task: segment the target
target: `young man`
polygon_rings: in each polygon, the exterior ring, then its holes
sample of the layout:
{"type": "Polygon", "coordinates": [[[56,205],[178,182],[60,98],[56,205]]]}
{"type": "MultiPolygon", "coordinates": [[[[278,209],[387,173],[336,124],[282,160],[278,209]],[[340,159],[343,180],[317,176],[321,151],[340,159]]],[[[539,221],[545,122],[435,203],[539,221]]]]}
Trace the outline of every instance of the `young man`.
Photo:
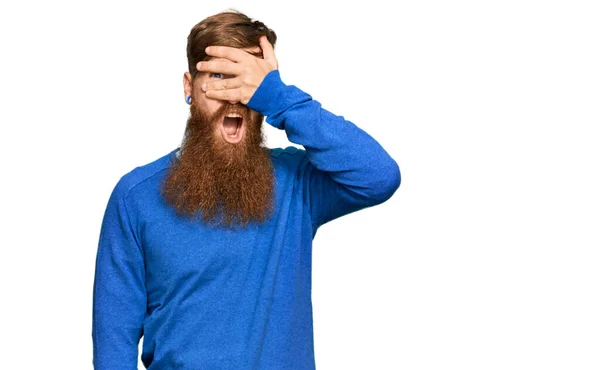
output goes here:
{"type": "Polygon", "coordinates": [[[320,104],[295,86],[282,83],[274,53],[275,31],[237,11],[228,11],[207,18],[191,29],[187,48],[189,71],[184,74],[184,93],[191,110],[181,147],[146,165],[134,169],[119,180],[109,198],[100,233],[94,283],[93,322],[94,365],[96,369],[137,369],[139,339],[144,336],[141,360],[148,369],[265,369],[307,370],[315,368],[311,293],[311,267],[312,241],[320,225],[355,211],[379,204],[390,198],[400,185],[399,166],[372,137],[352,123],[321,108],[320,104]],[[285,131],[289,140],[305,148],[266,148],[261,128],[264,116],[269,124],[285,131]]]}

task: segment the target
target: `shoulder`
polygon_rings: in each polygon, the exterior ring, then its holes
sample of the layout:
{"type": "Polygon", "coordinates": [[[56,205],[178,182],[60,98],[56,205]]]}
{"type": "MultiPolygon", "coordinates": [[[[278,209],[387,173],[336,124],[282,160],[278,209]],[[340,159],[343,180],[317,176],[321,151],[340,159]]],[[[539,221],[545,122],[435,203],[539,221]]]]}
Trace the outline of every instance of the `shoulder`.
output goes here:
{"type": "Polygon", "coordinates": [[[306,150],[298,148],[294,146],[288,146],[285,148],[269,148],[270,155],[274,160],[287,161],[296,161],[302,159],[306,154],[306,150]]]}
{"type": "Polygon", "coordinates": [[[121,199],[126,198],[129,193],[135,188],[170,167],[177,149],[176,149],[148,163],[138,166],[121,176],[117,183],[113,192],[121,199]]]}
{"type": "Polygon", "coordinates": [[[279,165],[290,168],[297,168],[307,159],[305,150],[294,146],[288,146],[284,148],[273,148],[269,149],[271,158],[274,164],[275,165],[279,165]]]}
{"type": "Polygon", "coordinates": [[[292,146],[289,146],[285,148],[275,148],[271,149],[271,156],[277,175],[284,177],[291,176],[297,180],[301,179],[305,174],[310,163],[307,154],[306,150],[292,146]]]}

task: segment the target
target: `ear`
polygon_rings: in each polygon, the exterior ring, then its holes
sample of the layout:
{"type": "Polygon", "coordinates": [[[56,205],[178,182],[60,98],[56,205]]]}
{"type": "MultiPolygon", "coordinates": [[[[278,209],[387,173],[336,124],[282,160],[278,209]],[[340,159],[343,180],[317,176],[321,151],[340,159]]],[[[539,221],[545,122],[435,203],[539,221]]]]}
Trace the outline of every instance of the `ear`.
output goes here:
{"type": "Polygon", "coordinates": [[[192,78],[191,74],[189,72],[185,72],[183,78],[184,96],[184,100],[188,97],[186,96],[191,96],[193,91],[192,78]]]}

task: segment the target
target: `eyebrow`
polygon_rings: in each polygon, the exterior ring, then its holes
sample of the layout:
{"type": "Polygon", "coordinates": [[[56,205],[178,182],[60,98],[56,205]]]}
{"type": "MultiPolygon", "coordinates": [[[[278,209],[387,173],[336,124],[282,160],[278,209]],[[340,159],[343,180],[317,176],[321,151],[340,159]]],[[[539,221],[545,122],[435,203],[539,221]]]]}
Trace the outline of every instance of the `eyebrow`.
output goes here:
{"type": "MultiPolygon", "coordinates": [[[[259,52],[247,52],[250,54],[256,57],[260,57],[260,58],[264,59],[264,56],[262,55],[262,51],[257,51],[259,52]]],[[[206,72],[200,72],[196,70],[194,70],[193,77],[194,78],[198,75],[202,73],[208,73],[206,72]]],[[[203,60],[206,61],[210,61],[217,58],[218,57],[212,56],[208,56],[208,59],[203,60]]],[[[227,60],[226,58],[221,58],[219,59],[223,59],[227,60]]]]}
{"type": "MultiPolygon", "coordinates": [[[[259,52],[247,52],[250,54],[256,57],[263,58],[264,60],[264,58],[261,51],[257,51],[259,52]]],[[[218,58],[214,56],[208,56],[208,59],[205,60],[208,61],[218,58]]],[[[220,58],[218,59],[228,59],[226,58],[220,58]]]]}

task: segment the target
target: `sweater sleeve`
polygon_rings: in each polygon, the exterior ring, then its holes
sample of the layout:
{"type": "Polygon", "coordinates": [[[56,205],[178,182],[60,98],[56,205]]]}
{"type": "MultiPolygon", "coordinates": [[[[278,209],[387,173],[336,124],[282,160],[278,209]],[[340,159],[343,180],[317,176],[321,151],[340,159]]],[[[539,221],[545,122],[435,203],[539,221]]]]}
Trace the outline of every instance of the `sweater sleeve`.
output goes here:
{"type": "Polygon", "coordinates": [[[248,103],[248,107],[266,116],[266,121],[276,128],[285,130],[287,137],[291,142],[302,145],[306,151],[303,180],[307,194],[314,230],[324,223],[352,212],[381,203],[389,199],[400,186],[400,171],[398,165],[375,139],[351,122],[322,108],[320,103],[294,85],[287,85],[282,82],[278,69],[267,74],[248,103]]]}
{"type": "Polygon", "coordinates": [[[137,369],[138,359],[138,344],[143,332],[143,325],[146,309],[145,274],[144,260],[141,247],[133,231],[125,201],[125,187],[122,180],[118,182],[109,199],[102,223],[96,258],[95,276],[93,290],[93,317],[92,321],[93,357],[94,369],[106,370],[123,369],[128,370],[137,369]]]}

